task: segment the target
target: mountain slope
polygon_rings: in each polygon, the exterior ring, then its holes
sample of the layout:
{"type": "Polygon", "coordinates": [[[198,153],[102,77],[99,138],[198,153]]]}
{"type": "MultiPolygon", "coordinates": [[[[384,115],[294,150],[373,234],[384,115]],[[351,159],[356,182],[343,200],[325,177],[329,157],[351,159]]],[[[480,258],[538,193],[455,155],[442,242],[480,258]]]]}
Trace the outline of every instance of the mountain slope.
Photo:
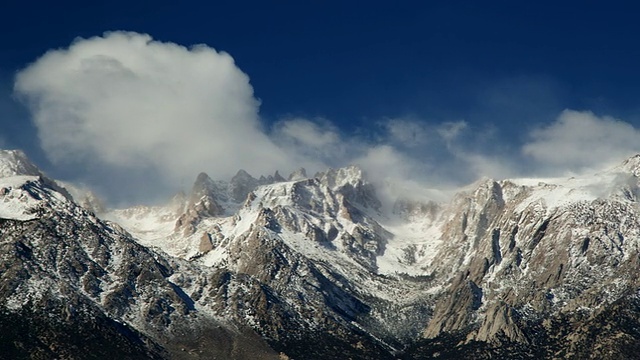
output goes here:
{"type": "Polygon", "coordinates": [[[257,179],[242,170],[229,182],[215,181],[203,173],[198,176],[190,194],[177,194],[166,206],[129,208],[104,212],[88,203],[90,210],[77,205],[67,191],[38,171],[12,163],[26,160],[2,154],[8,174],[0,179],[0,304],[0,326],[7,331],[0,344],[3,351],[21,356],[73,358],[88,352],[102,358],[112,344],[124,358],[272,358],[319,359],[340,357],[364,359],[407,358],[634,358],[640,345],[640,280],[640,217],[638,213],[640,155],[627,160],[617,167],[594,175],[564,179],[482,180],[461,190],[448,202],[422,201],[409,196],[384,205],[360,168],[331,169],[308,179],[303,169],[285,179],[278,174],[257,179]],[[94,342],[75,341],[94,335],[94,342]],[[16,324],[17,316],[29,320],[16,324]]]}
{"type": "MultiPolygon", "coordinates": [[[[637,198],[638,180],[635,174],[638,165],[628,168],[628,161],[623,166],[590,177],[539,181],[485,181],[473,190],[459,195],[448,210],[443,236],[452,240],[442,247],[434,265],[436,271],[451,271],[450,286],[442,295],[434,310],[434,315],[424,332],[425,338],[436,338],[453,334],[464,334],[464,343],[481,342],[497,347],[506,344],[519,344],[522,353],[552,358],[558,351],[564,357],[578,358],[590,351],[602,358],[629,358],[633,353],[615,350],[613,338],[607,339],[599,350],[593,347],[591,334],[583,333],[583,327],[595,329],[599,324],[593,320],[620,304],[627,304],[626,311],[636,308],[638,284],[640,229],[637,198]],[[559,331],[557,323],[569,323],[559,331]]],[[[630,335],[618,327],[616,334],[626,334],[636,345],[640,340],[634,330],[630,335]]],[[[628,319],[637,324],[637,315],[628,319]]]]}
{"type": "Polygon", "coordinates": [[[181,350],[200,350],[204,356],[224,356],[230,358],[247,358],[256,351],[266,357],[276,355],[262,340],[240,324],[224,321],[198,311],[189,296],[171,281],[172,274],[179,266],[138,244],[116,224],[103,222],[92,213],[78,206],[70,199],[47,184],[52,181],[30,176],[19,175],[0,179],[5,191],[0,201],[5,214],[0,221],[0,301],[0,325],[4,330],[0,345],[3,354],[12,354],[11,358],[108,358],[115,356],[126,358],[185,358],[181,350]],[[229,344],[245,343],[241,351],[229,344]],[[14,211],[13,216],[5,216],[8,210],[14,211]],[[206,344],[217,345],[208,350],[206,344]]]}

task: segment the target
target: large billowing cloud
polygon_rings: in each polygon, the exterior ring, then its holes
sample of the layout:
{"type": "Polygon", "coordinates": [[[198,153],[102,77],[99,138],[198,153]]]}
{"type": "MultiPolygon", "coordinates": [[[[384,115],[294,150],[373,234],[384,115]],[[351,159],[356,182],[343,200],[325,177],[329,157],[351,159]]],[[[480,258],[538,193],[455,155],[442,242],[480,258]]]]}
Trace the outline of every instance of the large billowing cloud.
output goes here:
{"type": "Polygon", "coordinates": [[[284,171],[291,164],[288,155],[275,145],[262,130],[258,117],[259,102],[255,97],[247,75],[236,66],[231,56],[203,45],[188,48],[174,44],[155,41],[148,35],[124,32],[112,32],[100,37],[77,40],[66,49],[51,50],[16,75],[15,91],[28,102],[44,150],[55,163],[97,163],[113,168],[133,168],[144,166],[173,181],[191,179],[201,170],[223,178],[243,167],[258,173],[270,173],[279,168],[284,171]]]}
{"type": "Polygon", "coordinates": [[[327,119],[286,118],[267,128],[259,119],[259,102],[255,97],[247,75],[236,66],[231,56],[203,45],[188,48],[172,43],[155,41],[148,35],[125,32],[112,32],[89,39],[78,39],[67,48],[50,51],[17,74],[14,91],[28,103],[43,148],[53,162],[71,169],[68,180],[81,180],[116,198],[143,201],[156,193],[161,199],[171,191],[188,187],[198,172],[205,171],[215,178],[226,179],[242,168],[257,176],[279,170],[284,173],[304,165],[311,172],[351,164],[361,165],[377,182],[399,181],[415,197],[418,188],[458,186],[484,176],[499,178],[565,170],[580,171],[618,162],[637,150],[636,144],[640,144],[640,131],[629,124],[609,117],[599,117],[589,112],[565,111],[553,123],[530,133],[526,144],[504,146],[499,129],[479,129],[464,121],[429,122],[413,118],[397,118],[373,122],[370,127],[347,135],[327,119]]]}
{"type": "Polygon", "coordinates": [[[567,171],[583,171],[589,169],[596,169],[612,165],[620,162],[640,149],[640,131],[629,123],[607,116],[600,117],[589,111],[582,111],[564,110],[555,122],[543,128],[531,132],[531,140],[522,147],[523,153],[536,161],[541,168],[548,168],[563,169],[567,171]]]}

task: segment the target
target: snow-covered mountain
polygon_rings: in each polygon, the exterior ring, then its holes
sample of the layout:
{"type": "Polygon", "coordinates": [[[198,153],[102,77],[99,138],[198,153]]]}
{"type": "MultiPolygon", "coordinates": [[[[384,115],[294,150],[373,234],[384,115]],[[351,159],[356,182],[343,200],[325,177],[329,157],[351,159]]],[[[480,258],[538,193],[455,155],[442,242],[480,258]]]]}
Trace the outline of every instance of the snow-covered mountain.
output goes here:
{"type": "Polygon", "coordinates": [[[69,186],[69,191],[46,177],[20,152],[0,150],[0,244],[2,248],[0,294],[2,328],[8,331],[0,350],[30,356],[82,358],[83,351],[93,351],[99,358],[115,345],[122,356],[158,358],[368,358],[372,359],[399,358],[634,358],[640,349],[640,237],[639,196],[640,156],[631,157],[613,169],[580,178],[481,180],[461,190],[448,201],[423,200],[408,194],[389,205],[380,202],[376,188],[356,166],[334,169],[308,177],[303,168],[286,179],[278,174],[256,179],[241,169],[230,181],[215,181],[201,172],[189,194],[179,193],[162,206],[108,210],[91,194],[69,186]],[[76,337],[91,336],[96,338],[94,343],[79,342],[76,337]],[[17,316],[28,320],[17,327],[17,316]],[[100,329],[98,337],[90,329],[100,329]]]}

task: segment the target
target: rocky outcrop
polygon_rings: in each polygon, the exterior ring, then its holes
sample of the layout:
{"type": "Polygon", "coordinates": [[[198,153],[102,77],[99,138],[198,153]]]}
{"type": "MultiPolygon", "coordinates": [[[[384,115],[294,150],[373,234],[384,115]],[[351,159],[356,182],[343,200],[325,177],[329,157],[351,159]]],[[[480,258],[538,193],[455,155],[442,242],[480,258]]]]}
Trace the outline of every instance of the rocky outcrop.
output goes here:
{"type": "Polygon", "coordinates": [[[224,214],[224,208],[219,204],[220,200],[217,195],[223,192],[206,173],[200,173],[197,178],[194,184],[185,207],[184,213],[176,220],[175,231],[181,231],[186,236],[192,235],[195,231],[198,224],[202,218],[218,216],[224,214]]]}
{"type": "Polygon", "coordinates": [[[225,216],[231,215],[239,205],[247,200],[247,196],[259,186],[271,184],[284,181],[277,170],[274,176],[265,177],[261,175],[260,179],[256,179],[243,170],[239,170],[235,176],[228,182],[212,180],[206,173],[200,173],[197,178],[184,208],[183,212],[176,221],[175,230],[176,233],[181,233],[186,237],[193,235],[196,231],[197,225],[205,218],[225,216]]]}
{"type": "Polygon", "coordinates": [[[358,166],[349,166],[349,167],[337,169],[330,169],[325,172],[319,173],[315,176],[321,183],[331,189],[335,192],[342,195],[350,202],[355,205],[358,205],[378,211],[382,205],[376,194],[375,186],[367,181],[364,172],[358,166]]]}
{"type": "MultiPolygon", "coordinates": [[[[238,203],[244,202],[248,194],[256,188],[260,183],[257,179],[254,178],[245,171],[240,169],[235,176],[231,180],[229,184],[230,193],[234,201],[238,203]]],[[[262,181],[266,181],[266,179],[262,181]]]]}

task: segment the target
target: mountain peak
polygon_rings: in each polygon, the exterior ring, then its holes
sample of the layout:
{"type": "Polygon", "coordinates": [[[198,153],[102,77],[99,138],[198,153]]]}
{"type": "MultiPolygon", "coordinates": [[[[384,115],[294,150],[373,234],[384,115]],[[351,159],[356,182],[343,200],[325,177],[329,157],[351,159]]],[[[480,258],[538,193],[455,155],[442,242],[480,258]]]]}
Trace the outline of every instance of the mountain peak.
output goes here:
{"type": "Polygon", "coordinates": [[[23,175],[32,176],[38,176],[42,175],[41,171],[31,162],[23,151],[19,150],[0,150],[0,177],[7,177],[23,175]]]}
{"type": "Polygon", "coordinates": [[[285,182],[286,180],[285,178],[281,176],[278,170],[276,170],[274,176],[273,175],[274,182],[285,182]]]}
{"type": "MultiPolygon", "coordinates": [[[[205,173],[201,172],[197,177],[190,194],[183,213],[177,220],[175,226],[175,230],[182,230],[185,236],[193,234],[196,226],[203,217],[211,217],[220,215],[224,213],[224,208],[218,202],[215,196],[216,192],[215,184],[211,178],[205,173]]],[[[180,201],[180,195],[171,200],[177,210],[180,206],[172,200],[180,201]]]]}
{"type": "Polygon", "coordinates": [[[308,178],[306,171],[306,169],[302,167],[299,168],[289,175],[289,181],[294,181],[306,179],[308,178]]]}
{"type": "Polygon", "coordinates": [[[231,180],[232,181],[230,182],[239,181],[243,179],[251,179],[255,180],[248,172],[242,169],[241,168],[231,180]]]}
{"type": "Polygon", "coordinates": [[[240,203],[244,201],[249,193],[259,185],[259,181],[252,176],[244,170],[240,169],[237,173],[230,181],[230,192],[233,199],[236,203],[240,203]]]}
{"type": "Polygon", "coordinates": [[[630,172],[636,176],[640,176],[640,154],[636,154],[632,156],[623,161],[623,162],[617,167],[626,172],[630,172]]]}
{"type": "Polygon", "coordinates": [[[335,169],[330,169],[324,172],[316,174],[316,178],[320,179],[324,183],[331,188],[337,188],[342,187],[347,184],[352,184],[350,185],[355,186],[359,183],[365,183],[365,175],[363,171],[359,167],[354,165],[351,165],[346,167],[335,169]]]}
{"type": "Polygon", "coordinates": [[[195,183],[196,184],[202,184],[207,183],[211,181],[211,178],[205,172],[200,172],[196,178],[195,183]]]}
{"type": "Polygon", "coordinates": [[[335,169],[330,169],[324,172],[317,173],[315,177],[323,184],[334,191],[342,194],[350,201],[361,204],[365,207],[379,210],[382,205],[380,201],[377,197],[375,187],[367,181],[364,171],[359,166],[351,165],[346,167],[335,169]]]}
{"type": "Polygon", "coordinates": [[[190,198],[192,203],[198,200],[203,196],[207,194],[211,191],[211,186],[213,181],[205,172],[201,172],[197,177],[194,183],[191,194],[190,198]]]}

